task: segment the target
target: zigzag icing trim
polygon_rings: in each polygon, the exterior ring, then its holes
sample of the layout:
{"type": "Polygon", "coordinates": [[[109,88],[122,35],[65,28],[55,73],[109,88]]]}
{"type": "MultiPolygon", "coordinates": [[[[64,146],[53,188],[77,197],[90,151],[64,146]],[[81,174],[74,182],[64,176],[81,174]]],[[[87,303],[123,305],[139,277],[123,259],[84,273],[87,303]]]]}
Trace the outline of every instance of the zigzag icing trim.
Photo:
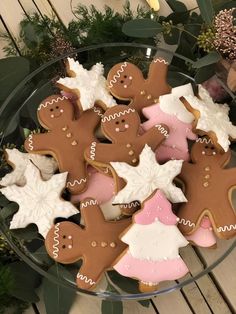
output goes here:
{"type": "Polygon", "coordinates": [[[194,223],[189,220],[184,220],[186,219],[182,218],[177,222],[180,224],[182,224],[186,226],[187,225],[190,227],[195,227],[195,223],[194,223]]]}
{"type": "Polygon", "coordinates": [[[100,109],[96,107],[93,107],[93,111],[99,115],[97,116],[103,117],[103,114],[102,114],[100,109]]]}
{"type": "Polygon", "coordinates": [[[58,258],[58,254],[59,250],[58,245],[59,247],[59,239],[58,241],[59,235],[59,227],[60,223],[57,223],[55,226],[54,232],[54,236],[53,238],[54,242],[53,247],[54,251],[53,249],[53,255],[55,259],[58,258]]]}
{"type": "Polygon", "coordinates": [[[62,101],[66,99],[67,99],[69,98],[65,96],[59,97],[61,96],[56,97],[58,98],[52,99],[52,101],[48,101],[45,103],[41,103],[38,108],[38,110],[42,110],[40,109],[45,108],[49,105],[53,105],[51,104],[56,103],[59,101],[62,101]]]}
{"type": "Polygon", "coordinates": [[[135,202],[132,202],[128,204],[119,205],[122,207],[120,208],[132,208],[134,206],[138,206],[141,204],[137,201],[133,201],[135,202]]]}
{"type": "Polygon", "coordinates": [[[159,58],[158,58],[154,60],[154,63],[161,62],[159,63],[163,63],[167,65],[169,64],[169,63],[163,59],[159,58]]]}
{"type": "Polygon", "coordinates": [[[78,272],[77,277],[79,279],[83,281],[85,281],[85,283],[90,283],[88,284],[93,285],[96,283],[91,279],[90,279],[85,275],[83,275],[78,272]]]}
{"type": "Polygon", "coordinates": [[[29,147],[32,152],[33,149],[33,136],[31,133],[28,138],[29,140],[29,147]]]}
{"type": "Polygon", "coordinates": [[[67,182],[67,187],[68,187],[72,186],[73,188],[76,184],[80,185],[82,182],[86,183],[87,179],[86,178],[83,178],[79,180],[75,180],[72,182],[67,182]]]}
{"type": "Polygon", "coordinates": [[[130,113],[132,112],[133,114],[135,111],[135,109],[129,108],[129,109],[122,111],[121,111],[118,113],[114,113],[113,115],[105,116],[102,118],[102,122],[104,122],[108,121],[108,122],[115,119],[130,113]]]}
{"type": "Polygon", "coordinates": [[[228,225],[222,226],[218,228],[217,229],[218,232],[223,232],[227,231],[236,230],[236,224],[234,225],[228,225]]]}
{"type": "Polygon", "coordinates": [[[170,136],[169,135],[168,132],[165,128],[158,124],[159,125],[155,125],[155,126],[161,133],[162,134],[166,137],[170,136]]]}
{"type": "Polygon", "coordinates": [[[123,73],[126,66],[127,68],[128,63],[126,62],[122,63],[122,64],[119,70],[118,69],[116,73],[110,81],[109,84],[109,88],[112,88],[113,86],[117,81],[117,79],[119,79],[121,75],[122,71],[123,73]]]}
{"type": "Polygon", "coordinates": [[[89,201],[81,202],[81,208],[83,208],[94,205],[98,205],[98,204],[97,200],[91,200],[89,201]]]}
{"type": "Polygon", "coordinates": [[[96,149],[96,145],[97,143],[96,142],[92,142],[91,146],[90,147],[90,159],[95,160],[96,149]]]}
{"type": "Polygon", "coordinates": [[[210,138],[209,139],[205,137],[203,138],[199,138],[195,141],[198,143],[207,144],[213,144],[210,138]]]}

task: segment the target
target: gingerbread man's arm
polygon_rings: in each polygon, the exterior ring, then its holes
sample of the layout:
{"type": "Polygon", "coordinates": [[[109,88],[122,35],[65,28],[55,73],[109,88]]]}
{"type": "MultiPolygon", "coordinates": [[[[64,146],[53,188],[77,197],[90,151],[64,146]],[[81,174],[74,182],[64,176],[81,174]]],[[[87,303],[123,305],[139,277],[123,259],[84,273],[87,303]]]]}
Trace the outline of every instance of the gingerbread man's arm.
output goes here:
{"type": "Polygon", "coordinates": [[[231,168],[222,170],[224,173],[224,182],[225,186],[229,188],[229,189],[233,187],[235,187],[234,189],[236,189],[236,172],[236,168],[231,168]]]}
{"type": "Polygon", "coordinates": [[[101,226],[101,224],[103,224],[105,220],[104,216],[98,204],[97,200],[96,200],[92,198],[85,198],[80,204],[80,208],[81,216],[83,217],[86,230],[88,230],[91,228],[95,230],[96,227],[100,228],[101,226]]]}
{"type": "Polygon", "coordinates": [[[47,132],[49,133],[32,134],[31,133],[25,141],[24,146],[25,150],[30,153],[42,151],[49,151],[50,149],[50,148],[54,147],[55,139],[55,137],[50,133],[52,132],[47,132]]]}
{"type": "Polygon", "coordinates": [[[112,161],[119,161],[117,155],[117,160],[112,160],[111,156],[111,152],[113,152],[116,146],[115,144],[107,144],[92,142],[90,146],[85,151],[85,158],[88,162],[96,164],[95,163],[95,162],[104,164],[105,165],[110,165],[108,164],[112,161]]]}
{"type": "Polygon", "coordinates": [[[163,86],[166,91],[165,93],[167,93],[171,91],[171,87],[169,86],[167,82],[168,64],[164,59],[160,58],[157,58],[153,60],[149,67],[148,80],[148,81],[153,82],[160,82],[163,86]]]}
{"type": "Polygon", "coordinates": [[[163,124],[157,124],[142,135],[139,138],[139,140],[143,143],[143,147],[146,144],[150,146],[153,151],[155,151],[158,146],[168,137],[169,130],[167,126],[163,124]]]}
{"type": "Polygon", "coordinates": [[[84,127],[88,128],[88,120],[89,122],[89,128],[93,130],[94,130],[100,121],[103,115],[103,111],[100,107],[96,106],[95,106],[89,110],[87,110],[82,113],[79,118],[80,124],[82,127],[86,126],[84,127]]]}
{"type": "Polygon", "coordinates": [[[178,176],[178,178],[186,184],[189,179],[190,181],[193,176],[193,168],[195,165],[190,163],[186,161],[184,161],[182,165],[181,173],[178,176]]]}
{"type": "Polygon", "coordinates": [[[77,272],[77,277],[76,281],[78,287],[83,289],[90,290],[94,288],[97,284],[104,271],[103,266],[99,261],[99,256],[96,256],[95,259],[91,256],[86,256],[86,252],[85,254],[84,252],[83,263],[78,273],[77,272]]]}

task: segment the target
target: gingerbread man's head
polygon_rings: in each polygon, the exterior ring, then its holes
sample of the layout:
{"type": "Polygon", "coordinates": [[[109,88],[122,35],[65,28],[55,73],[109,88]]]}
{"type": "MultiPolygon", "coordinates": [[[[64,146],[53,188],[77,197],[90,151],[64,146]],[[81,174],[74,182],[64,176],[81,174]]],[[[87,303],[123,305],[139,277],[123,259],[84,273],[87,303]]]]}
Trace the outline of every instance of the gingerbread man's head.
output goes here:
{"type": "Polygon", "coordinates": [[[130,108],[125,105],[119,105],[108,109],[103,116],[101,125],[104,133],[113,143],[118,143],[127,142],[127,140],[131,140],[136,137],[137,137],[140,125],[140,119],[138,114],[134,109],[130,108]]]}
{"type": "Polygon", "coordinates": [[[66,264],[68,263],[72,263],[77,261],[81,258],[82,254],[79,250],[78,239],[78,233],[83,230],[77,225],[69,221],[65,221],[60,223],[55,224],[49,231],[45,240],[45,245],[48,253],[55,261],[66,264]]]}
{"type": "Polygon", "coordinates": [[[69,100],[66,96],[56,95],[52,95],[47,98],[39,105],[38,110],[38,117],[41,124],[47,129],[51,129],[55,127],[59,127],[64,126],[67,121],[71,121],[73,118],[74,113],[74,109],[73,106],[69,100]]]}
{"type": "Polygon", "coordinates": [[[142,86],[144,82],[144,78],[142,73],[138,67],[131,63],[125,62],[117,64],[116,65],[112,67],[108,74],[108,75],[107,79],[109,88],[112,94],[117,97],[126,99],[133,98],[139,91],[140,93],[140,86],[142,86]]]}
{"type": "Polygon", "coordinates": [[[199,138],[193,146],[191,152],[191,158],[194,163],[203,161],[207,161],[210,163],[215,163],[219,165],[220,166],[222,166],[228,163],[230,159],[231,155],[230,150],[228,150],[228,152],[222,154],[213,144],[211,140],[211,139],[205,137],[203,138],[199,138]]]}

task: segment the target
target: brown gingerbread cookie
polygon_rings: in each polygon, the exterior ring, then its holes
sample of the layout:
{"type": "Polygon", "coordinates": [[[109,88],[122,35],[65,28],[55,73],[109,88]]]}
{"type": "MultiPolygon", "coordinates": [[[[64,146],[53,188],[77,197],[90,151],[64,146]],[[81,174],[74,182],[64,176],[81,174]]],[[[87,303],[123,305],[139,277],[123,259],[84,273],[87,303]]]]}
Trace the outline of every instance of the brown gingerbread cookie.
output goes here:
{"type": "Polygon", "coordinates": [[[179,226],[184,235],[191,235],[200,225],[201,220],[205,216],[209,217],[215,232],[219,238],[229,239],[236,235],[236,214],[232,205],[231,198],[232,189],[236,187],[236,168],[225,168],[229,161],[231,156],[230,149],[225,153],[220,153],[212,143],[210,139],[200,137],[192,147],[191,154],[192,163],[184,162],[181,173],[179,177],[184,182],[185,188],[185,194],[188,202],[182,204],[178,212],[178,215],[180,219],[179,226]]]}
{"type": "Polygon", "coordinates": [[[102,131],[108,139],[112,141],[112,143],[100,143],[94,142],[85,150],[85,159],[94,166],[101,169],[108,167],[112,172],[114,177],[116,177],[115,172],[109,162],[125,162],[134,166],[138,164],[140,154],[146,144],[150,146],[153,151],[168,137],[168,128],[164,125],[157,124],[142,135],[139,135],[140,123],[140,119],[138,114],[135,109],[122,105],[118,105],[108,109],[103,116],[101,124],[102,131]]]}
{"type": "Polygon", "coordinates": [[[131,63],[127,62],[119,63],[112,67],[107,76],[108,86],[112,94],[119,99],[126,100],[131,100],[129,107],[137,110],[139,114],[142,114],[142,110],[143,108],[158,102],[159,96],[170,93],[172,88],[168,85],[167,80],[168,63],[163,59],[157,58],[152,61],[150,65],[147,79],[144,78],[141,70],[135,65],[131,63]]]}
{"type": "Polygon", "coordinates": [[[106,221],[98,204],[95,199],[88,198],[83,201],[80,206],[81,215],[84,221],[85,227],[83,228],[69,221],[58,223],[51,229],[47,235],[45,242],[46,248],[48,253],[55,261],[66,264],[73,263],[81,259],[84,261],[77,275],[77,286],[80,288],[89,290],[94,288],[105,271],[111,268],[113,262],[124,250],[127,246],[119,240],[119,236],[130,224],[132,219],[128,219],[116,221],[106,221]]]}
{"type": "Polygon", "coordinates": [[[86,162],[84,158],[84,152],[85,148],[96,141],[96,139],[93,133],[101,117],[101,109],[96,107],[83,113],[76,121],[74,118],[74,110],[73,106],[66,96],[52,95],[45,99],[38,108],[38,117],[40,124],[49,132],[40,134],[30,134],[25,143],[25,148],[29,153],[50,154],[58,161],[60,172],[68,172],[67,186],[72,194],[81,192],[86,188],[87,182],[87,177],[86,162]]]}

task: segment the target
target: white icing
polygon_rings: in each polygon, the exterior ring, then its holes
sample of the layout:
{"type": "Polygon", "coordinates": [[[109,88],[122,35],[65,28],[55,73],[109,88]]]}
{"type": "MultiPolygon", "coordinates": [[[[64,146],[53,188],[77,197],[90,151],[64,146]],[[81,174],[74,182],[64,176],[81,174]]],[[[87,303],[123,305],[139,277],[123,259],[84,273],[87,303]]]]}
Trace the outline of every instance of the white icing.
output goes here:
{"type": "Polygon", "coordinates": [[[82,65],[77,61],[72,58],[68,58],[68,60],[70,71],[74,71],[75,77],[61,78],[56,82],[72,90],[78,89],[80,98],[79,98],[81,106],[83,110],[87,110],[93,107],[96,101],[100,101],[109,108],[117,104],[111,95],[110,95],[106,86],[106,80],[104,76],[103,77],[104,72],[104,68],[101,63],[97,63],[89,70],[84,69],[82,65]]]}
{"type": "Polygon", "coordinates": [[[157,59],[154,59],[154,63],[158,63],[157,62],[166,64],[167,66],[169,63],[163,59],[159,58],[155,58],[157,59]]]}
{"type": "Polygon", "coordinates": [[[181,218],[178,223],[181,224],[186,225],[184,226],[188,225],[190,227],[195,227],[195,223],[191,222],[190,220],[186,220],[183,218],[181,218]]]}
{"type": "Polygon", "coordinates": [[[79,180],[75,180],[72,182],[68,181],[66,186],[69,187],[74,187],[76,185],[80,185],[82,183],[86,183],[87,179],[86,178],[82,178],[79,180]]]}
{"type": "Polygon", "coordinates": [[[78,272],[77,277],[79,279],[83,281],[85,281],[85,283],[90,283],[88,284],[93,285],[96,283],[91,279],[90,279],[85,275],[83,275],[78,272]]]}
{"type": "Polygon", "coordinates": [[[59,239],[59,227],[60,223],[57,223],[55,226],[54,230],[54,234],[53,241],[54,239],[53,250],[53,255],[54,259],[57,259],[58,258],[59,248],[58,249],[59,243],[60,243],[58,239],[59,239]]]}
{"type": "Polygon", "coordinates": [[[135,109],[129,108],[127,109],[126,109],[117,113],[112,114],[114,115],[103,116],[102,121],[103,122],[109,121],[108,122],[117,118],[121,118],[120,117],[130,113],[134,113],[135,111],[135,109]]]}
{"type": "Polygon", "coordinates": [[[93,111],[99,115],[97,116],[103,117],[103,114],[102,114],[100,109],[96,107],[93,107],[93,111]]]}
{"type": "Polygon", "coordinates": [[[121,207],[122,208],[126,208],[124,209],[129,208],[129,209],[137,206],[140,206],[140,203],[137,201],[133,201],[135,202],[132,202],[128,204],[124,204],[120,205],[121,207]]]}
{"type": "Polygon", "coordinates": [[[66,96],[58,96],[58,97],[53,99],[50,101],[44,102],[46,103],[41,103],[38,108],[38,111],[42,109],[42,108],[46,108],[48,106],[58,102],[58,101],[62,101],[68,99],[66,96]]]}
{"type": "Polygon", "coordinates": [[[85,208],[89,206],[91,206],[98,205],[98,204],[97,200],[93,200],[93,199],[88,201],[82,202],[81,203],[81,208],[85,208]]]}
{"type": "Polygon", "coordinates": [[[182,96],[186,96],[190,95],[194,96],[192,88],[190,83],[185,85],[174,88],[172,90],[170,94],[163,95],[159,97],[159,101],[161,110],[166,113],[172,115],[176,116],[179,120],[185,123],[191,123],[194,119],[194,115],[187,110],[182,102],[178,99],[182,96]]]}
{"type": "Polygon", "coordinates": [[[199,93],[200,99],[194,96],[185,96],[185,98],[188,102],[192,108],[199,111],[200,115],[199,119],[197,121],[196,129],[201,130],[205,132],[212,132],[216,135],[218,144],[225,150],[223,151],[228,151],[230,143],[229,138],[236,139],[236,127],[232,125],[228,115],[229,111],[229,106],[226,104],[219,104],[214,102],[207,91],[199,84],[199,93]]]}
{"type": "Polygon", "coordinates": [[[218,232],[224,232],[234,230],[236,230],[236,224],[234,225],[227,225],[219,227],[217,229],[218,232]]]}
{"type": "Polygon", "coordinates": [[[113,77],[110,81],[109,84],[109,88],[112,88],[115,83],[117,83],[117,79],[119,79],[121,75],[121,73],[123,73],[128,64],[129,63],[126,62],[122,63],[120,67],[117,71],[116,74],[115,73],[113,77]]]}
{"type": "Polygon", "coordinates": [[[210,138],[202,137],[204,138],[199,138],[195,141],[198,143],[205,144],[209,145],[207,144],[213,144],[210,138]]]}
{"type": "Polygon", "coordinates": [[[29,147],[31,151],[34,149],[33,146],[33,137],[31,133],[28,138],[29,142],[29,147]]]}
{"type": "Polygon", "coordinates": [[[144,148],[140,156],[140,161],[138,166],[134,167],[124,162],[111,162],[112,166],[120,177],[124,178],[127,183],[125,187],[115,196],[114,203],[117,204],[123,204],[138,200],[138,201],[143,202],[146,198],[150,196],[155,189],[159,189],[163,191],[166,197],[173,203],[183,202],[187,201],[181,189],[176,187],[172,182],[173,180],[181,171],[183,160],[172,160],[160,166],[156,160],[155,154],[147,144],[144,148]]]}
{"type": "Polygon", "coordinates": [[[158,124],[159,125],[155,125],[155,126],[161,133],[162,134],[166,137],[170,136],[168,135],[168,131],[162,126],[158,124]]]}
{"type": "Polygon", "coordinates": [[[95,160],[96,149],[96,145],[97,143],[96,142],[92,142],[91,146],[90,147],[90,159],[95,160]]]}
{"type": "Polygon", "coordinates": [[[189,243],[183,236],[175,225],[166,225],[157,220],[152,223],[147,225],[133,224],[130,228],[124,235],[121,240],[129,245],[129,250],[132,256],[136,259],[157,261],[170,259],[174,259],[179,257],[179,248],[185,246],[189,243]]]}

